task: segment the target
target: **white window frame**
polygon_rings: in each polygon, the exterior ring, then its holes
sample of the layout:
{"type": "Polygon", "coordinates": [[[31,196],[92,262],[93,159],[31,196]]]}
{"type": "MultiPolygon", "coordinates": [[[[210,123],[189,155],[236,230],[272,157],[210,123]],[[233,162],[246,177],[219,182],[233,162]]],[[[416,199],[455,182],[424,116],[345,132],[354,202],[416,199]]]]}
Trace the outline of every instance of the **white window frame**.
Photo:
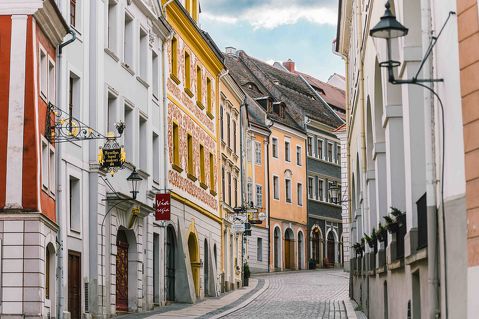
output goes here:
{"type": "Polygon", "coordinates": [[[262,163],[261,155],[262,155],[261,143],[256,141],[254,141],[254,145],[255,163],[257,165],[261,165],[262,163]],[[259,151],[259,155],[258,153],[259,151]]]}
{"type": "Polygon", "coordinates": [[[280,189],[279,176],[275,175],[273,175],[273,199],[275,200],[279,200],[280,198],[280,189]],[[277,181],[277,184],[275,184],[275,181],[277,181]]]}
{"type": "Polygon", "coordinates": [[[138,29],[138,38],[137,42],[138,44],[138,71],[139,77],[143,80],[147,82],[148,80],[148,66],[149,36],[149,31],[140,25],[138,29]],[[142,39],[144,39],[145,43],[142,43],[142,39]],[[142,33],[144,34],[144,38],[142,38],[142,33]]]}
{"type": "Polygon", "coordinates": [[[56,94],[56,69],[55,62],[52,58],[48,57],[47,70],[47,76],[48,80],[47,84],[48,92],[48,101],[53,104],[55,104],[56,94]],[[50,66],[52,67],[52,71],[50,71],[50,66]]]}
{"type": "Polygon", "coordinates": [[[316,158],[323,160],[324,160],[325,156],[325,149],[324,139],[318,138],[317,137],[316,154],[316,158]],[[321,143],[321,153],[320,155],[319,149],[319,145],[321,143]]]}
{"type": "Polygon", "coordinates": [[[56,176],[55,149],[53,145],[49,143],[47,139],[43,136],[41,136],[41,168],[42,186],[43,190],[53,196],[55,195],[55,186],[56,182],[55,180],[56,176]]]}
{"type": "Polygon", "coordinates": [[[308,189],[307,191],[308,195],[308,199],[315,199],[315,181],[314,177],[308,176],[308,186],[307,184],[308,189]],[[311,185],[311,195],[309,192],[309,185],[311,185]]]}
{"type": "Polygon", "coordinates": [[[309,156],[313,157],[315,152],[314,153],[314,149],[313,136],[307,136],[306,147],[307,147],[307,156],[309,156]],[[309,151],[309,141],[311,141],[311,151],[309,151]]]}
{"type": "Polygon", "coordinates": [[[106,45],[105,47],[116,55],[118,54],[118,38],[119,36],[118,29],[119,6],[117,0],[107,0],[107,14],[106,33],[106,37],[105,41],[106,45]],[[111,6],[113,11],[110,15],[110,8],[111,6]],[[110,20],[114,20],[112,25],[110,20]]]}
{"type": "Polygon", "coordinates": [[[259,237],[257,237],[257,261],[262,262],[263,260],[262,256],[263,254],[263,238],[259,237]]]}
{"type": "Polygon", "coordinates": [[[255,202],[255,207],[263,208],[263,200],[262,185],[258,184],[256,184],[255,189],[256,194],[255,198],[256,204],[255,202]]]}
{"type": "Polygon", "coordinates": [[[325,196],[325,191],[326,183],[324,179],[320,178],[318,178],[317,189],[317,193],[318,195],[317,200],[324,202],[327,202],[327,200],[325,196]],[[322,185],[322,190],[320,194],[321,187],[319,187],[320,183],[324,183],[322,185]]]}
{"type": "Polygon", "coordinates": [[[326,160],[329,162],[333,163],[334,161],[334,145],[333,143],[328,141],[326,145],[326,160]],[[331,158],[329,158],[329,154],[328,149],[329,151],[329,145],[331,148],[331,158]]]}
{"type": "Polygon", "coordinates": [[[285,199],[286,203],[292,203],[292,180],[288,178],[285,178],[285,199]],[[289,183],[289,191],[288,188],[288,181],[289,183]]]}
{"type": "Polygon", "coordinates": [[[302,183],[297,183],[297,198],[298,196],[297,200],[298,206],[303,206],[303,194],[302,183]]]}
{"type": "Polygon", "coordinates": [[[336,150],[335,154],[336,158],[336,164],[341,164],[341,145],[340,143],[336,143],[336,150]]]}
{"type": "Polygon", "coordinates": [[[284,157],[286,162],[291,162],[291,155],[290,157],[291,149],[291,142],[289,140],[285,140],[284,147],[285,155],[284,153],[285,157],[284,157]],[[288,145],[288,149],[286,149],[286,145],[288,145]]]}
{"type": "Polygon", "coordinates": [[[279,151],[278,138],[274,137],[272,137],[272,157],[274,158],[278,158],[279,156],[279,151]],[[275,151],[276,149],[276,153],[275,151]]]}
{"type": "Polygon", "coordinates": [[[252,200],[253,202],[253,184],[252,182],[248,182],[247,185],[247,198],[248,204],[247,202],[248,206],[252,200]]]}
{"type": "Polygon", "coordinates": [[[48,64],[49,58],[48,60],[48,55],[45,49],[40,45],[39,48],[39,65],[38,63],[39,69],[39,80],[40,94],[42,98],[46,101],[48,100],[48,64]]]}
{"type": "Polygon", "coordinates": [[[296,148],[296,161],[298,166],[302,166],[302,147],[299,145],[297,145],[296,148]],[[299,158],[298,156],[299,154],[299,158]]]}
{"type": "Polygon", "coordinates": [[[68,207],[68,211],[69,231],[76,234],[81,234],[82,232],[82,202],[81,198],[82,190],[82,181],[80,177],[75,175],[76,174],[69,174],[68,177],[68,201],[67,199],[68,207]],[[76,179],[78,184],[79,189],[78,208],[78,225],[74,225],[79,227],[78,228],[74,228],[73,221],[72,222],[71,200],[72,193],[71,184],[71,180],[72,178],[76,179]]]}

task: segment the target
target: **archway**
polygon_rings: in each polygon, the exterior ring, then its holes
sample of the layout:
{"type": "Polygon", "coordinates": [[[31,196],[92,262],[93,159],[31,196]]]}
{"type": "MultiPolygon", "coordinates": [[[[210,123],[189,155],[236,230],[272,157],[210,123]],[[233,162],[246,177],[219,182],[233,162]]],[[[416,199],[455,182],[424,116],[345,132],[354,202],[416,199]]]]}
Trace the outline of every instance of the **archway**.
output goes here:
{"type": "Polygon", "coordinates": [[[274,262],[274,267],[276,270],[280,269],[280,242],[281,234],[278,226],[274,230],[274,254],[273,258],[274,262]]]}
{"type": "Polygon", "coordinates": [[[204,293],[205,297],[209,295],[208,287],[209,285],[209,264],[208,243],[206,238],[204,241],[204,286],[204,293]]]}
{"type": "Polygon", "coordinates": [[[175,290],[176,256],[176,239],[174,227],[170,224],[167,228],[167,236],[166,259],[166,301],[175,301],[175,290]]]}
{"type": "Polygon", "coordinates": [[[138,272],[137,247],[136,238],[134,232],[125,228],[121,227],[118,230],[116,244],[117,248],[116,261],[116,308],[117,312],[136,311],[137,307],[137,270],[138,272]]]}
{"type": "Polygon", "coordinates": [[[188,239],[188,248],[190,259],[192,274],[194,283],[195,291],[196,296],[199,297],[200,295],[200,257],[198,245],[198,241],[196,236],[194,233],[190,233],[188,239]]]}
{"type": "Polygon", "coordinates": [[[335,260],[335,242],[334,233],[331,231],[330,231],[327,236],[327,258],[329,265],[326,266],[330,267],[328,266],[333,266],[334,268],[335,260]]]}
{"type": "Polygon", "coordinates": [[[291,229],[289,227],[285,232],[284,256],[284,265],[285,269],[294,269],[294,235],[291,229]]]}
{"type": "Polygon", "coordinates": [[[298,233],[298,269],[302,270],[303,260],[303,255],[304,247],[303,238],[303,234],[300,230],[298,233]]]}
{"type": "Polygon", "coordinates": [[[323,240],[320,228],[318,227],[314,227],[312,231],[312,241],[311,254],[311,258],[315,261],[316,265],[320,265],[322,261],[322,252],[323,254],[322,244],[323,240]]]}

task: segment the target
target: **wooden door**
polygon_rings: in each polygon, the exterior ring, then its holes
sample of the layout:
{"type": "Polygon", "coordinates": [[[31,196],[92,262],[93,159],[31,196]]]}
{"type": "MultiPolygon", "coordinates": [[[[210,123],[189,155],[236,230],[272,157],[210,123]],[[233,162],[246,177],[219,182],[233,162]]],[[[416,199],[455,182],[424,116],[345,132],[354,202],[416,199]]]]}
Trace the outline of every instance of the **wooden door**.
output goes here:
{"type": "Polygon", "coordinates": [[[329,265],[327,266],[331,267],[335,265],[335,246],[334,237],[330,234],[332,236],[328,236],[327,249],[328,251],[327,256],[329,265]]]}
{"type": "Polygon", "coordinates": [[[290,269],[291,268],[290,261],[290,241],[291,240],[287,239],[285,241],[285,267],[286,269],[290,269]]]}
{"type": "Polygon", "coordinates": [[[116,268],[116,311],[128,311],[128,243],[118,240],[117,243],[116,268]]]}
{"type": "Polygon", "coordinates": [[[77,252],[69,251],[68,254],[68,310],[71,315],[71,319],[81,319],[81,255],[77,252]]]}
{"type": "Polygon", "coordinates": [[[166,299],[169,301],[175,301],[175,248],[174,231],[170,225],[167,231],[167,250],[166,254],[167,262],[166,261],[167,269],[166,277],[167,283],[167,294],[166,299]]]}

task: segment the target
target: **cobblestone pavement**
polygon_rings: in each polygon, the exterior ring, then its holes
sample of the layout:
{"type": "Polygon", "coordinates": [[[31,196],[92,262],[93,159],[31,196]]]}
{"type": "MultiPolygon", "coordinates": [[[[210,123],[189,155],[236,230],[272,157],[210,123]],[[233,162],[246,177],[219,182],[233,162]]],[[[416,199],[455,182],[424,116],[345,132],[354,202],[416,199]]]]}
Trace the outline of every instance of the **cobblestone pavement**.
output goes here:
{"type": "Polygon", "coordinates": [[[348,274],[339,270],[320,270],[312,271],[270,274],[256,277],[257,278],[263,278],[269,281],[269,286],[261,295],[246,306],[224,317],[229,319],[240,318],[256,318],[260,319],[279,318],[283,319],[290,318],[319,318],[338,319],[347,318],[345,302],[349,302],[348,291],[348,274]]]}

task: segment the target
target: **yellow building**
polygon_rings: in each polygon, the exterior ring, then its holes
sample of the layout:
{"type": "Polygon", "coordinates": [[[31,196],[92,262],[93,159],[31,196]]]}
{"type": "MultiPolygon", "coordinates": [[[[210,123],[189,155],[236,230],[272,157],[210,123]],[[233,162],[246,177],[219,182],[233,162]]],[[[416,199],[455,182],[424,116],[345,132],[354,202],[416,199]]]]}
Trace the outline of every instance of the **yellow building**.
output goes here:
{"type": "Polygon", "coordinates": [[[216,296],[218,292],[217,274],[221,244],[221,229],[222,221],[219,208],[217,171],[219,171],[218,134],[217,130],[219,110],[219,78],[224,68],[222,55],[209,36],[198,27],[199,5],[197,0],[169,1],[162,0],[163,10],[175,33],[168,45],[168,59],[169,75],[166,82],[168,103],[167,115],[169,158],[168,173],[168,187],[172,196],[171,209],[172,219],[167,229],[166,275],[167,299],[182,302],[193,302],[205,296],[216,296]]]}
{"type": "Polygon", "coordinates": [[[220,107],[218,119],[218,141],[221,141],[219,149],[220,169],[217,175],[220,179],[218,184],[220,197],[220,213],[222,217],[222,255],[221,268],[222,270],[221,291],[228,291],[241,286],[242,276],[242,233],[234,231],[231,226],[234,221],[233,208],[242,206],[241,187],[241,155],[240,142],[241,126],[247,125],[241,119],[242,106],[245,95],[229,74],[221,77],[220,86],[220,107]]]}

